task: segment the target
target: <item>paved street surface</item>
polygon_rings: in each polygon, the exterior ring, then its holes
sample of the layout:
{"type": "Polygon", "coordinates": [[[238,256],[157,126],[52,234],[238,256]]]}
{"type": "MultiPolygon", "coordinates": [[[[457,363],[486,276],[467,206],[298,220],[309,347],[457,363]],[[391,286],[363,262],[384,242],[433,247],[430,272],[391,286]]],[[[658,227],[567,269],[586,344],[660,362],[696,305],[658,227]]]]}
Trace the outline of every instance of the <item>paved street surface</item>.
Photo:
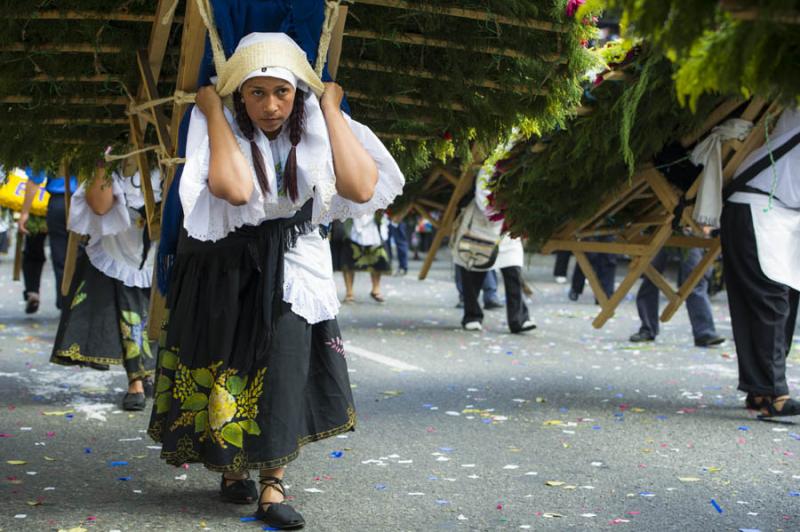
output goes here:
{"type": "MultiPolygon", "coordinates": [[[[590,326],[597,309],[589,291],[575,304],[551,278],[552,257],[535,256],[525,275],[536,291],[531,309],[540,329],[524,335],[508,334],[503,310],[489,312],[483,333],[462,332],[448,262],[442,254],[429,281],[418,282],[415,274],[385,279],[386,305],[371,302],[367,275],[357,276],[357,303],[344,307],[339,318],[346,341],[359,422],[356,432],[307,446],[288,472],[290,492],[312,531],[533,530],[800,530],[800,426],[761,422],[743,408],[724,292],[713,301],[718,331],[729,339],[722,348],[695,349],[685,311],[681,310],[653,344],[641,346],[626,341],[639,325],[631,297],[602,331],[590,326]]],[[[145,433],[149,412],[128,414],[117,407],[126,380],[123,371],[100,372],[50,365],[48,359],[57,324],[51,270],[46,269],[42,311],[33,317],[24,316],[20,283],[11,283],[11,256],[0,261],[0,530],[261,530],[259,523],[243,521],[254,508],[223,504],[218,498],[219,477],[194,464],[180,469],[165,465],[145,433]]],[[[797,349],[788,369],[793,395],[798,395],[797,349]]]]}

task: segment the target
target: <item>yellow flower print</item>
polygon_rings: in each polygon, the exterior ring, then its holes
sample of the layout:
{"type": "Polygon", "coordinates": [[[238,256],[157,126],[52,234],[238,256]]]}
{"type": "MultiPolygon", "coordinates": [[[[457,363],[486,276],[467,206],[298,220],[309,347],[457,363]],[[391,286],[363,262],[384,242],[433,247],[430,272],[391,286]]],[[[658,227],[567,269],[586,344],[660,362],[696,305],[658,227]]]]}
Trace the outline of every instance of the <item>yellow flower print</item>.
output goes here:
{"type": "Polygon", "coordinates": [[[215,384],[210,394],[208,410],[209,414],[209,423],[212,429],[218,430],[233,418],[237,409],[236,399],[224,387],[219,384],[215,384]]]}

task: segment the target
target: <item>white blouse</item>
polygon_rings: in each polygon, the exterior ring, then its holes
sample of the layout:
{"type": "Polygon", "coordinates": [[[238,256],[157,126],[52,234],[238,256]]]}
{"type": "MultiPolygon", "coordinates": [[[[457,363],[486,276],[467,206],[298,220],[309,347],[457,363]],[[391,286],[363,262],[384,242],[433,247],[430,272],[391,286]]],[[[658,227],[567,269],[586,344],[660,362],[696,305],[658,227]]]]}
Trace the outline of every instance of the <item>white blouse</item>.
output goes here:
{"type": "Polygon", "coordinates": [[[375,220],[374,214],[369,214],[353,219],[352,225],[349,237],[352,241],[362,246],[370,246],[368,247],[380,246],[384,241],[388,239],[388,227],[384,216],[381,220],[380,225],[375,220]]]}
{"type": "MultiPolygon", "coordinates": [[[[138,172],[128,179],[115,173],[112,177],[112,190],[114,201],[112,208],[105,215],[99,215],[93,212],[87,203],[85,185],[81,184],[73,196],[70,204],[68,226],[70,230],[76,233],[89,236],[90,240],[85,250],[92,265],[107,276],[118,280],[129,287],[149,288],[151,284],[155,253],[155,245],[150,251],[144,265],[140,268],[143,249],[143,232],[147,223],[138,211],[144,206],[144,198],[141,188],[141,179],[138,172]]],[[[151,177],[156,200],[160,202],[160,174],[158,170],[152,170],[151,177]]]]}
{"type": "MultiPolygon", "coordinates": [[[[207,119],[197,107],[192,110],[186,148],[187,159],[180,183],[180,196],[184,212],[184,227],[191,238],[206,241],[217,241],[243,225],[256,226],[267,220],[292,217],[308,200],[313,198],[312,225],[327,224],[336,219],[344,219],[369,214],[386,207],[402,192],[404,178],[398,166],[386,148],[369,128],[344,115],[356,137],[376,162],[379,176],[374,195],[368,202],[361,204],[350,201],[337,194],[330,142],[319,102],[312,93],[306,96],[306,118],[305,131],[296,151],[298,198],[294,203],[287,195],[278,194],[282,169],[291,146],[286,128],[272,141],[258,129],[255,140],[264,160],[270,193],[263,194],[256,178],[249,142],[238,127],[232,113],[225,109],[225,116],[250,167],[254,190],[246,205],[236,206],[213,195],[208,188],[208,173],[210,153],[207,119]]],[[[338,314],[339,304],[334,280],[329,244],[316,230],[298,239],[296,246],[285,253],[283,300],[291,305],[293,311],[311,324],[334,318],[338,314]]]]}

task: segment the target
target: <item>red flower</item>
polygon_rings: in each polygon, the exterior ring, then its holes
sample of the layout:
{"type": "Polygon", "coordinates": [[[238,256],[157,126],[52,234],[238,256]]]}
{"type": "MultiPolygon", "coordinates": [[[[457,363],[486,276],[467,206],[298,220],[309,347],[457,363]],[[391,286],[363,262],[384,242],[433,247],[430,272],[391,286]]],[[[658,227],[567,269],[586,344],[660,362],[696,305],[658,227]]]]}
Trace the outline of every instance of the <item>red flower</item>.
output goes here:
{"type": "Polygon", "coordinates": [[[449,131],[445,131],[442,136],[444,140],[451,141],[453,138],[452,134],[449,131]]]}
{"type": "Polygon", "coordinates": [[[581,5],[585,3],[585,0],[569,0],[569,1],[566,7],[566,15],[569,17],[574,17],[578,9],[581,5]]]}

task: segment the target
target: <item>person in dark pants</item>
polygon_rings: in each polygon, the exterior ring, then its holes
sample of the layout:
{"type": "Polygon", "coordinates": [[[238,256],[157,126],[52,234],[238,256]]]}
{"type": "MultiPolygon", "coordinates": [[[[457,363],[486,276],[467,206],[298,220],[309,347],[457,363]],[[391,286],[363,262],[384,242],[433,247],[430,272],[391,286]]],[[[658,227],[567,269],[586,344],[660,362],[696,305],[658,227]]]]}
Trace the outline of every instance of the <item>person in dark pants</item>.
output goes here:
{"type": "Polygon", "coordinates": [[[723,248],[724,273],[739,368],[739,389],[747,392],[746,407],[766,413],[766,417],[792,415],[800,415],[800,402],[789,398],[789,390],[786,378],[786,358],[791,350],[800,297],[800,293],[791,287],[767,277],[760,264],[758,248],[751,211],[751,205],[727,202],[724,208],[721,223],[721,236],[723,248]]]}
{"type": "Polygon", "coordinates": [[[556,257],[553,273],[555,280],[558,284],[565,284],[567,280],[569,261],[572,254],[570,251],[558,251],[555,253],[556,257]]]}
{"type": "Polygon", "coordinates": [[[409,247],[405,224],[403,220],[395,220],[391,219],[389,224],[388,231],[388,240],[387,240],[390,262],[393,258],[392,247],[392,242],[397,249],[398,268],[394,274],[401,276],[406,274],[408,269],[408,251],[409,247]]]}
{"type": "MultiPolygon", "coordinates": [[[[485,274],[481,287],[483,294],[483,305],[485,310],[492,310],[500,308],[503,306],[498,296],[497,292],[498,286],[496,270],[490,270],[485,274]]],[[[464,308],[463,275],[465,268],[455,264],[455,282],[457,290],[459,294],[459,301],[455,308],[464,308]]]]}
{"type": "MultiPolygon", "coordinates": [[[[509,328],[512,333],[519,333],[536,328],[530,318],[528,309],[522,298],[522,285],[521,266],[508,266],[500,269],[505,287],[507,319],[509,328]]],[[[483,320],[483,312],[478,302],[478,297],[487,272],[470,271],[463,268],[462,278],[464,297],[464,313],[461,325],[468,330],[480,330],[480,327],[470,327],[469,324],[481,324],[483,320]]]]}
{"type": "MultiPolygon", "coordinates": [[[[65,190],[65,178],[47,175],[44,171],[36,173],[29,168],[25,168],[29,178],[26,185],[25,198],[18,223],[20,231],[26,235],[26,245],[23,257],[23,269],[25,280],[25,291],[23,295],[26,301],[26,313],[32,313],[38,310],[40,296],[39,289],[42,269],[44,262],[44,234],[33,236],[32,242],[26,226],[28,221],[33,200],[42,185],[50,195],[46,219],[51,255],[56,283],[56,308],[62,309],[61,283],[63,275],[68,236],[66,220],[65,190]]],[[[78,185],[76,176],[70,176],[70,190],[74,192],[78,185]]]]}
{"type": "MultiPolygon", "coordinates": [[[[720,344],[725,340],[716,333],[708,291],[708,276],[706,275],[697,284],[685,303],[692,328],[695,345],[699,347],[708,347],[720,344]]],[[[643,276],[636,300],[638,313],[641,321],[641,326],[638,332],[630,337],[630,342],[641,342],[654,341],[659,332],[659,290],[648,277],[643,276]]],[[[703,250],[698,248],[690,248],[681,257],[678,278],[678,285],[682,284],[703,258],[703,250]]],[[[655,257],[651,263],[654,268],[661,274],[665,270],[670,253],[668,249],[664,247],[655,257]]]]}
{"type": "MultiPolygon", "coordinates": [[[[587,253],[587,257],[595,271],[606,296],[610,298],[614,291],[617,259],[616,255],[603,253],[587,253]]],[[[579,265],[576,263],[573,273],[570,290],[568,296],[570,300],[577,301],[584,289],[586,278],[579,265]]]]}

